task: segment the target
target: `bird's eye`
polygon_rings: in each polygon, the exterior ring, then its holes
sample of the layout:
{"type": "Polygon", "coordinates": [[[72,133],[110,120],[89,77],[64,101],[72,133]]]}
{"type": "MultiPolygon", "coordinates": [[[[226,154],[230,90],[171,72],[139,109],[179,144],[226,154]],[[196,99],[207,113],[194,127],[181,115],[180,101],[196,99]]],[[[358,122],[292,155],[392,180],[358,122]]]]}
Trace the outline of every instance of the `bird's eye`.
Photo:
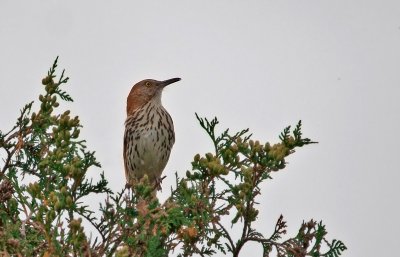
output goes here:
{"type": "Polygon", "coordinates": [[[151,83],[147,81],[145,84],[145,86],[149,87],[151,84],[151,83]]]}

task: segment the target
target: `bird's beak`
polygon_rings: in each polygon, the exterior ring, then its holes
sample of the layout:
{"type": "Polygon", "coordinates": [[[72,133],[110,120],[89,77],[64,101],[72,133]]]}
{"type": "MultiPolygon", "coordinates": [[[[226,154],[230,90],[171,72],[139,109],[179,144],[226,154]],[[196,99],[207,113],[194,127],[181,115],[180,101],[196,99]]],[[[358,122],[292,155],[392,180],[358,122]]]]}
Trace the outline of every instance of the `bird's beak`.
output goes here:
{"type": "Polygon", "coordinates": [[[177,82],[181,80],[181,78],[171,78],[173,79],[169,79],[161,82],[160,85],[160,86],[164,87],[170,84],[177,82]]]}

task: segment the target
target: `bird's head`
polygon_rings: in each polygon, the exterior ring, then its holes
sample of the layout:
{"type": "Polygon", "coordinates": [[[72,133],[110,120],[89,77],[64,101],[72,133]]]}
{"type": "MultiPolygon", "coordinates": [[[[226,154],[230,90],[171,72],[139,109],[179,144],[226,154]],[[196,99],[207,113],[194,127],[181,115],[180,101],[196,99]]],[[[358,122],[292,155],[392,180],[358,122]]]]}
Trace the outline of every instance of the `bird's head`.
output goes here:
{"type": "Polygon", "coordinates": [[[181,80],[180,78],[167,79],[169,80],[159,81],[151,79],[146,79],[139,82],[134,85],[131,90],[128,96],[127,101],[127,115],[131,114],[137,109],[143,106],[150,101],[156,101],[156,103],[161,105],[161,94],[163,89],[168,85],[181,80]]]}

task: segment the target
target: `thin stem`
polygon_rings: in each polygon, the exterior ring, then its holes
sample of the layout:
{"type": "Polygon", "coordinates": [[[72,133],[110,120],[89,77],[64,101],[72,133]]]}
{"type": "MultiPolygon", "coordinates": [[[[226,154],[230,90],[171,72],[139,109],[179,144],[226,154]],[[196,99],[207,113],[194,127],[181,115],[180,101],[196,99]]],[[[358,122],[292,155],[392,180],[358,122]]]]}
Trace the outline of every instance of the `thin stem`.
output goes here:
{"type": "Polygon", "coordinates": [[[231,249],[232,252],[235,252],[236,250],[235,244],[234,243],[229,234],[229,233],[223,225],[219,222],[219,221],[215,223],[223,230],[225,234],[225,238],[228,239],[231,249]]]}

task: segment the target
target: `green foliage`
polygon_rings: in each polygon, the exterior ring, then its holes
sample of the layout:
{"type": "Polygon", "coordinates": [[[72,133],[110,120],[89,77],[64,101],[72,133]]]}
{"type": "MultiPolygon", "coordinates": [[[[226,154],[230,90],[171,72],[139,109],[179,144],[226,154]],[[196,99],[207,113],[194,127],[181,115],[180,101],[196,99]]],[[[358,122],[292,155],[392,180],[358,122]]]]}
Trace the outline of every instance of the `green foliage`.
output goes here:
{"type": "Polygon", "coordinates": [[[81,255],[89,249],[88,241],[81,225],[82,217],[94,223],[93,212],[82,202],[85,196],[101,193],[111,193],[103,174],[100,174],[98,182],[94,183],[86,178],[88,170],[93,166],[100,167],[94,156],[94,152],[87,151],[85,141],[79,139],[80,121],[77,116],[72,117],[69,111],[59,112],[55,111],[59,105],[59,98],[68,101],[72,101],[71,97],[59,88],[68,81],[63,71],[59,79],[55,82],[56,59],[48,74],[42,81],[45,88],[45,94],[39,96],[40,108],[37,112],[32,112],[33,102],[26,105],[22,110],[15,126],[8,133],[0,133],[0,147],[4,150],[6,156],[0,174],[2,191],[0,205],[0,232],[7,237],[1,237],[2,250],[11,254],[19,254],[25,256],[31,256],[39,254],[66,256],[70,254],[81,255]]]}
{"type": "Polygon", "coordinates": [[[171,191],[171,195],[164,203],[160,203],[153,192],[153,187],[146,177],[130,188],[125,188],[118,192],[111,192],[104,173],[94,173],[95,181],[88,179],[88,172],[101,165],[95,160],[94,152],[86,150],[86,142],[78,137],[81,126],[78,116],[72,117],[70,111],[58,111],[59,99],[72,102],[72,98],[61,88],[69,81],[63,71],[56,81],[57,58],[42,82],[46,93],[39,96],[40,109],[33,113],[33,101],[22,109],[15,126],[6,133],[0,132],[0,152],[4,157],[0,170],[0,255],[37,256],[167,256],[173,252],[180,256],[199,256],[225,255],[238,256],[244,245],[249,242],[256,242],[262,245],[265,257],[271,255],[274,249],[278,256],[317,256],[338,257],[347,247],[339,240],[327,241],[325,226],[312,220],[301,225],[297,236],[284,240],[286,225],[283,216],[279,217],[272,235],[266,236],[252,225],[259,215],[256,198],[261,194],[261,187],[274,173],[286,167],[286,157],[294,152],[296,148],[313,143],[310,139],[302,137],[300,121],[291,132],[291,127],[285,128],[276,144],[264,143],[252,139],[247,129],[234,133],[227,130],[217,133],[218,120],[201,118],[196,114],[199,123],[213,142],[214,151],[203,155],[198,154],[194,157],[191,170],[186,172],[186,177],[180,179],[176,174],[176,185],[171,191]],[[100,204],[97,212],[85,205],[85,196],[101,195],[105,200],[100,204]],[[233,227],[239,227],[242,234],[233,236],[233,227]],[[98,236],[89,236],[94,230],[98,236]],[[230,221],[231,227],[223,225],[230,221]],[[89,225],[82,225],[85,219],[89,225]]]}

